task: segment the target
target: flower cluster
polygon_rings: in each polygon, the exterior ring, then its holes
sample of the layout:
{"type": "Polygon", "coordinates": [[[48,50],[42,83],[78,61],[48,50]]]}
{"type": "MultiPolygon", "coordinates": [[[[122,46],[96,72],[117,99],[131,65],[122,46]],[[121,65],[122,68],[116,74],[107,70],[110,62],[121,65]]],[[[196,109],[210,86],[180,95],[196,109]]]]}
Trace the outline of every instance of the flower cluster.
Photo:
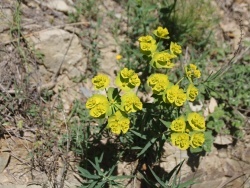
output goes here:
{"type": "Polygon", "coordinates": [[[86,104],[86,108],[89,109],[90,109],[90,115],[95,118],[101,118],[105,117],[105,115],[108,111],[109,107],[109,103],[107,98],[104,96],[100,94],[96,94],[92,96],[92,97],[87,100],[86,104]]]}
{"type": "Polygon", "coordinates": [[[193,79],[196,78],[200,78],[201,74],[200,70],[198,69],[196,65],[192,64],[189,64],[189,65],[185,67],[186,75],[188,79],[192,82],[193,79]]]}
{"type": "Polygon", "coordinates": [[[108,76],[104,74],[99,74],[93,78],[92,81],[93,84],[95,88],[95,89],[99,90],[97,89],[104,89],[110,84],[110,80],[108,76]]]}
{"type": "MultiPolygon", "coordinates": [[[[148,35],[146,36],[142,36],[138,39],[141,53],[149,57],[151,57],[150,65],[155,68],[159,69],[160,68],[165,68],[169,69],[174,67],[174,62],[173,64],[172,59],[177,58],[177,55],[181,54],[182,52],[181,46],[174,42],[170,42],[170,49],[169,49],[162,51],[158,51],[157,48],[158,44],[156,43],[156,39],[153,38],[153,36],[148,35]]],[[[153,31],[153,34],[157,37],[161,39],[169,39],[168,32],[167,28],[159,27],[157,29],[153,31]]]]}
{"type": "Polygon", "coordinates": [[[130,113],[135,112],[142,109],[143,105],[139,98],[132,90],[134,88],[139,86],[141,82],[137,74],[133,70],[125,68],[120,71],[115,80],[115,85],[123,91],[124,91],[121,95],[117,88],[109,87],[110,81],[109,77],[104,74],[99,74],[92,79],[92,83],[96,89],[101,90],[105,89],[107,96],[100,94],[95,94],[87,100],[86,104],[86,108],[90,110],[90,115],[94,118],[108,118],[108,123],[107,128],[110,128],[111,132],[115,134],[120,134],[121,132],[125,134],[129,130],[130,122],[128,115],[130,113]]]}
{"type": "Polygon", "coordinates": [[[156,73],[157,74],[152,74],[152,75],[148,77],[147,83],[152,89],[153,93],[158,94],[159,94],[165,90],[169,84],[168,76],[164,74],[156,73]]]}
{"type": "Polygon", "coordinates": [[[157,48],[156,40],[152,38],[154,37],[148,35],[147,36],[143,36],[138,39],[140,43],[140,47],[141,53],[143,53],[145,55],[149,55],[155,52],[157,48]]]}
{"type": "Polygon", "coordinates": [[[122,90],[128,91],[140,85],[140,80],[138,76],[133,70],[129,70],[128,68],[123,68],[125,69],[122,69],[116,78],[115,82],[118,87],[122,90]]]}
{"type": "Polygon", "coordinates": [[[166,35],[169,35],[168,29],[166,28],[164,28],[160,26],[155,30],[153,31],[154,35],[160,38],[166,39],[170,38],[166,35]]]}
{"type": "MultiPolygon", "coordinates": [[[[191,102],[195,101],[199,93],[198,89],[194,84],[194,79],[201,77],[201,73],[195,64],[190,64],[185,67],[185,76],[176,83],[175,84],[170,81],[168,74],[158,73],[154,73],[150,75],[147,79],[147,83],[151,88],[153,93],[153,97],[156,98],[157,96],[157,101],[168,104],[178,108],[184,105],[187,100],[191,102]],[[181,84],[182,81],[186,84],[181,84]]],[[[171,130],[171,135],[170,135],[172,144],[183,150],[190,148],[197,148],[202,146],[205,141],[205,122],[204,117],[197,113],[189,113],[187,117],[182,116],[172,121],[170,128],[171,130]]],[[[159,45],[156,41],[158,41],[157,38],[162,39],[169,39],[169,33],[167,28],[159,27],[152,33],[157,37],[156,40],[153,36],[147,35],[148,36],[143,36],[138,39],[140,44],[140,50],[143,55],[146,56],[146,59],[150,59],[150,66],[156,69],[172,69],[175,65],[173,60],[179,56],[182,52],[181,46],[174,42],[170,42],[169,49],[161,51],[157,49],[159,45]]]]}
{"type": "MultiPolygon", "coordinates": [[[[154,73],[147,78],[147,84],[151,87],[154,94],[159,95],[163,102],[172,104],[179,107],[184,105],[185,101],[194,101],[198,95],[198,90],[195,86],[192,81],[193,78],[200,78],[200,72],[194,64],[190,64],[185,68],[187,77],[190,83],[187,87],[181,88],[179,83],[183,78],[176,84],[169,82],[168,75],[160,73],[154,73]]],[[[142,36],[138,39],[140,44],[140,49],[141,53],[145,55],[149,58],[151,58],[150,63],[151,66],[156,69],[164,68],[169,69],[173,68],[175,65],[172,60],[182,53],[182,49],[181,46],[174,42],[170,42],[170,48],[162,51],[157,50],[158,43],[156,43],[156,39],[153,38],[153,36],[148,35],[146,36],[142,36]]],[[[152,33],[157,37],[161,39],[169,39],[168,35],[169,35],[167,28],[159,27],[152,33]]],[[[123,83],[123,87],[127,87],[126,83],[123,83]]]]}
{"type": "Polygon", "coordinates": [[[205,121],[204,117],[199,114],[195,112],[188,114],[187,119],[183,116],[180,117],[171,122],[170,128],[172,132],[171,135],[171,143],[175,146],[176,146],[182,150],[186,150],[190,147],[194,148],[201,147],[205,141],[205,136],[204,132],[206,128],[205,127],[205,121]]]}
{"type": "MultiPolygon", "coordinates": [[[[143,58],[147,60],[153,73],[147,77],[146,83],[151,89],[153,93],[152,97],[155,99],[155,105],[162,105],[161,107],[170,108],[169,113],[176,112],[181,112],[181,107],[185,105],[187,101],[192,102],[196,100],[199,93],[195,79],[200,78],[201,77],[201,73],[197,66],[192,63],[184,67],[185,70],[183,75],[177,83],[172,82],[167,72],[175,66],[175,60],[182,52],[182,47],[175,42],[170,41],[167,49],[162,50],[164,44],[159,41],[165,39],[170,39],[168,29],[159,26],[153,33],[154,35],[148,35],[139,37],[139,48],[143,58]]],[[[134,113],[143,109],[143,104],[134,91],[140,86],[141,81],[138,75],[133,69],[123,68],[118,73],[114,81],[116,86],[116,87],[109,87],[110,81],[109,77],[104,74],[99,74],[92,79],[92,84],[96,90],[105,90],[107,95],[95,94],[87,100],[86,107],[93,118],[107,118],[107,127],[111,132],[117,135],[127,133],[130,127],[130,121],[131,113],[134,113]]],[[[171,119],[167,127],[171,130],[166,132],[171,134],[169,135],[172,145],[176,146],[182,150],[185,150],[189,148],[195,149],[199,149],[204,145],[206,138],[205,129],[206,131],[205,121],[204,117],[198,113],[192,112],[187,115],[186,117],[183,115],[175,119],[171,119]]],[[[116,56],[117,61],[123,57],[121,56],[116,56]]],[[[177,113],[168,114],[170,118],[177,113]]],[[[150,105],[145,105],[145,107],[150,105]]]]}

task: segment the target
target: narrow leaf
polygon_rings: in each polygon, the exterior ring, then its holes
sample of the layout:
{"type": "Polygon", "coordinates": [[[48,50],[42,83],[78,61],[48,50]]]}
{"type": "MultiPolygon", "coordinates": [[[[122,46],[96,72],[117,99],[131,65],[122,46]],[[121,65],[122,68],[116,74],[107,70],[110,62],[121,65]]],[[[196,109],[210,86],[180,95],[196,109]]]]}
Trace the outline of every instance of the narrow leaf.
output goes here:
{"type": "Polygon", "coordinates": [[[157,137],[155,137],[151,139],[145,146],[139,154],[137,154],[137,158],[138,157],[145,153],[147,149],[153,145],[157,139],[157,137]]]}
{"type": "Polygon", "coordinates": [[[157,176],[153,170],[149,167],[150,170],[154,177],[157,181],[162,187],[167,188],[167,185],[157,176]]]}

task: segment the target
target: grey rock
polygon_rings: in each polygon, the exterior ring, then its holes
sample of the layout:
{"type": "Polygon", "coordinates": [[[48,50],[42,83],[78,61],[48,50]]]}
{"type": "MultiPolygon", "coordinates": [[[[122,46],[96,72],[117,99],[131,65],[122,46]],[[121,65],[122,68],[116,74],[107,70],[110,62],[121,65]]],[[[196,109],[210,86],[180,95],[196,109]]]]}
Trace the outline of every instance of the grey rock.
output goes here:
{"type": "Polygon", "coordinates": [[[84,60],[83,49],[77,36],[76,35],[65,31],[61,29],[53,29],[49,30],[45,30],[38,33],[38,35],[29,37],[30,41],[34,43],[34,48],[44,54],[44,59],[43,63],[47,70],[53,73],[57,73],[58,70],[62,71],[71,72],[70,76],[73,77],[78,76],[86,70],[86,63],[84,60]],[[77,72],[75,69],[77,66],[77,72]],[[61,63],[62,67],[60,69],[61,63]],[[71,70],[74,69],[74,71],[71,70]]]}
{"type": "Polygon", "coordinates": [[[6,167],[9,160],[10,155],[9,154],[8,152],[0,152],[0,173],[2,173],[5,168],[6,167]]]}

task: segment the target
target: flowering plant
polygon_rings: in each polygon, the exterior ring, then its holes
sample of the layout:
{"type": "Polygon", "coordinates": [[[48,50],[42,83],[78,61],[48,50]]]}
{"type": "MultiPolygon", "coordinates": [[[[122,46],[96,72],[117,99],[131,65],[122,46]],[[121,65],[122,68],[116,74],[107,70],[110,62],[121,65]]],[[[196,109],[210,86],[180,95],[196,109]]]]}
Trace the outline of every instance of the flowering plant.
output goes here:
{"type": "Polygon", "coordinates": [[[90,115],[94,118],[102,118],[106,119],[106,126],[112,133],[118,137],[129,140],[133,143],[136,135],[142,139],[150,140],[140,149],[136,156],[141,156],[153,145],[158,142],[162,144],[167,141],[171,142],[175,146],[182,150],[190,149],[191,152],[210,151],[212,137],[211,132],[206,131],[205,119],[200,113],[194,112],[186,112],[188,103],[193,102],[198,98],[199,92],[197,81],[201,76],[201,72],[197,66],[192,63],[185,66],[184,67],[179,81],[175,82],[170,79],[175,66],[178,71],[175,61],[182,52],[182,46],[171,40],[167,49],[160,50],[163,44],[160,40],[165,40],[170,38],[167,28],[159,27],[153,31],[153,35],[147,35],[139,37],[139,49],[144,59],[149,63],[146,65],[152,68],[153,72],[145,78],[140,79],[138,73],[131,69],[125,67],[118,72],[114,82],[117,87],[109,87],[110,81],[109,77],[104,74],[99,74],[92,79],[92,83],[97,90],[105,90],[107,95],[95,94],[86,101],[86,106],[89,110],[90,115]],[[144,85],[152,90],[152,97],[154,101],[150,103],[140,99],[137,94],[138,87],[143,88],[144,85]],[[145,84],[140,80],[146,80],[145,84]]]}

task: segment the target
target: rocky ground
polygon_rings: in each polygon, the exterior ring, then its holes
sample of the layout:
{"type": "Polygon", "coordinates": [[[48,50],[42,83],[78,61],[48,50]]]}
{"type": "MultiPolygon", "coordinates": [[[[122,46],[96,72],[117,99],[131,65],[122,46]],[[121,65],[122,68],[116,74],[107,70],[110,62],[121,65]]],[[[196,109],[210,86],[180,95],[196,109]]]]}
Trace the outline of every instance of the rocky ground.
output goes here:
{"type": "MultiPolygon", "coordinates": [[[[69,151],[61,151],[55,147],[52,153],[41,153],[41,158],[32,158],[32,152],[40,152],[34,149],[40,144],[35,139],[40,124],[33,124],[32,115],[24,117],[25,110],[30,109],[30,105],[44,102],[40,94],[47,89],[53,92],[49,94],[53,99],[53,104],[44,103],[52,109],[59,102],[63,103],[64,109],[57,116],[56,122],[66,130],[63,117],[69,113],[75,98],[84,100],[93,92],[88,79],[83,82],[77,82],[75,78],[80,78],[89,72],[89,63],[93,63],[90,59],[90,48],[92,37],[96,34],[92,23],[87,22],[85,17],[81,17],[79,22],[72,24],[68,23],[68,13],[76,11],[72,0],[23,0],[20,4],[21,18],[17,11],[17,2],[13,0],[0,0],[0,100],[2,120],[0,127],[0,188],[43,187],[75,187],[80,185],[80,178],[76,170],[76,160],[73,153],[69,151]],[[65,170],[66,166],[65,159],[70,160],[67,174],[65,170]],[[21,89],[17,92],[15,90],[16,86],[21,89]],[[27,105],[27,99],[32,103],[27,105]],[[8,100],[8,105],[4,104],[8,100]]],[[[181,152],[168,144],[164,145],[165,152],[160,162],[159,166],[168,172],[183,159],[188,159],[183,167],[182,178],[187,179],[196,176],[201,184],[193,185],[192,188],[209,187],[214,188],[233,187],[231,188],[250,187],[250,132],[246,132],[244,140],[238,142],[234,146],[232,137],[218,136],[211,153],[195,158],[186,152],[181,152]]],[[[222,41],[227,40],[236,51],[243,32],[243,39],[250,41],[250,0],[231,0],[221,1],[217,0],[213,2],[216,7],[215,11],[221,16],[220,27],[217,32],[218,38],[222,41]]],[[[119,47],[108,27],[112,19],[106,15],[111,11],[115,11],[115,16],[120,18],[124,11],[115,1],[108,0],[101,3],[98,8],[104,19],[97,37],[99,54],[101,58],[100,71],[113,76],[115,71],[119,69],[115,60],[116,56],[119,52],[119,47]]],[[[133,169],[133,164],[121,163],[118,166],[118,174],[129,174],[133,169]]],[[[211,99],[207,109],[211,113],[217,102],[211,99]]],[[[127,187],[139,187],[139,182],[138,182],[127,187]]],[[[56,135],[51,134],[51,139],[55,139],[56,135]]]]}

